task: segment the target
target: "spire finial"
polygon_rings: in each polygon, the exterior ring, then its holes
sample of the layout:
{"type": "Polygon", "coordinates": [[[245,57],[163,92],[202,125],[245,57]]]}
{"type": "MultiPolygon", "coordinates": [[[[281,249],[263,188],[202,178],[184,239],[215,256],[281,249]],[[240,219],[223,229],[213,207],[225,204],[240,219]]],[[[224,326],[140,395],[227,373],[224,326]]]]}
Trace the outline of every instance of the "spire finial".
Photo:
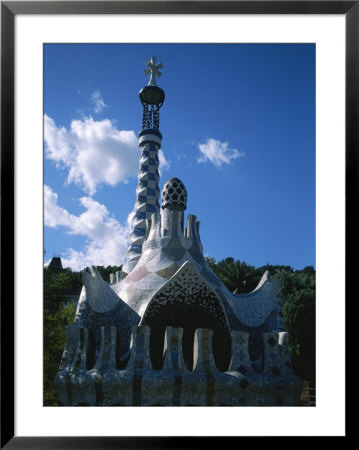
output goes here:
{"type": "Polygon", "coordinates": [[[145,69],[144,72],[146,75],[150,74],[150,79],[148,85],[149,86],[157,86],[156,81],[156,77],[159,77],[163,74],[158,70],[164,67],[162,63],[156,64],[157,59],[154,55],[153,57],[144,64],[149,67],[149,69],[145,69]]]}

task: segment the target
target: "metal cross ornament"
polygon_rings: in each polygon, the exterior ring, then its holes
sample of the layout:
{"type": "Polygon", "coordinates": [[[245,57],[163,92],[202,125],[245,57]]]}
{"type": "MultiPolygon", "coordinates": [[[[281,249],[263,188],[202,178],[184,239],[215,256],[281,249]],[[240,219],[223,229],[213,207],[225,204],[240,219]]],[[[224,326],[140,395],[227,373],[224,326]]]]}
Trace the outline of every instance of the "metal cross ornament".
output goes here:
{"type": "Polygon", "coordinates": [[[162,73],[157,70],[163,68],[163,64],[162,63],[156,64],[157,59],[155,56],[154,56],[144,64],[150,68],[144,70],[145,75],[151,74],[150,79],[148,85],[151,86],[157,86],[155,77],[160,77],[162,73]]]}

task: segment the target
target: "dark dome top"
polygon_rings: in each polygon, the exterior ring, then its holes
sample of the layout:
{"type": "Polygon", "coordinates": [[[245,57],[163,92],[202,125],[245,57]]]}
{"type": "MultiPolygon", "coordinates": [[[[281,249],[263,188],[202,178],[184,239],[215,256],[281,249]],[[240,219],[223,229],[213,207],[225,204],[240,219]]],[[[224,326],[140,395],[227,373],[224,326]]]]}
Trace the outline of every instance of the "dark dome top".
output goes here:
{"type": "Polygon", "coordinates": [[[173,177],[166,182],[163,188],[162,193],[162,208],[168,208],[172,209],[185,210],[187,207],[187,191],[183,183],[179,178],[173,177]]]}
{"type": "Polygon", "coordinates": [[[157,86],[153,86],[149,85],[140,90],[140,94],[139,92],[140,99],[143,104],[155,105],[159,106],[163,104],[165,98],[165,94],[163,90],[157,86]]]}

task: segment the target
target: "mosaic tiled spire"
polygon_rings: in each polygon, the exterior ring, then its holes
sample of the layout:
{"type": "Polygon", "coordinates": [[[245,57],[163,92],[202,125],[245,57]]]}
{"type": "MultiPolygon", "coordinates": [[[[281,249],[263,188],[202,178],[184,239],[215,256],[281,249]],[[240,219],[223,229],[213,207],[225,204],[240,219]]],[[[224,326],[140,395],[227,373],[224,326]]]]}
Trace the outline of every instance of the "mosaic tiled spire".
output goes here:
{"type": "Polygon", "coordinates": [[[158,169],[159,165],[158,152],[161,146],[162,135],[159,131],[159,111],[164,101],[165,95],[163,90],[156,85],[155,78],[162,74],[157,70],[162,67],[162,64],[156,64],[156,58],[153,57],[145,64],[150,68],[145,70],[145,74],[151,74],[149,84],[140,91],[140,99],[143,106],[143,114],[142,129],[139,135],[139,145],[141,150],[140,163],[140,167],[138,175],[138,183],[136,191],[136,200],[134,208],[134,213],[132,221],[132,231],[129,238],[128,249],[126,256],[126,261],[122,269],[124,274],[129,274],[136,265],[142,253],[142,245],[144,241],[146,233],[146,223],[153,213],[158,212],[160,209],[158,200],[160,192],[159,187],[159,173],[158,169]]]}

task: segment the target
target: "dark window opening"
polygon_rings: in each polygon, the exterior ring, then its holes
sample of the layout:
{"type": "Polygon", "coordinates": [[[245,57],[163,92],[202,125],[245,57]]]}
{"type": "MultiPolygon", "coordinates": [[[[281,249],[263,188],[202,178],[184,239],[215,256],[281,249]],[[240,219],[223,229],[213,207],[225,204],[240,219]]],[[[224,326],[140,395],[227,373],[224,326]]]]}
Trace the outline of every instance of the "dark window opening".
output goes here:
{"type": "Polygon", "coordinates": [[[94,367],[96,358],[95,355],[95,345],[96,345],[94,336],[93,332],[89,328],[88,333],[88,339],[86,351],[86,370],[90,370],[94,367]]]}
{"type": "Polygon", "coordinates": [[[183,328],[182,348],[184,361],[188,370],[193,371],[193,353],[194,337],[196,329],[204,328],[213,330],[212,343],[212,350],[216,366],[219,371],[225,371],[228,369],[231,357],[231,339],[228,331],[216,317],[205,309],[197,306],[181,304],[174,304],[166,307],[157,313],[156,315],[145,320],[143,324],[151,326],[150,343],[150,354],[152,365],[155,370],[161,369],[163,364],[164,338],[165,330],[167,326],[179,327],[183,328]]]}

